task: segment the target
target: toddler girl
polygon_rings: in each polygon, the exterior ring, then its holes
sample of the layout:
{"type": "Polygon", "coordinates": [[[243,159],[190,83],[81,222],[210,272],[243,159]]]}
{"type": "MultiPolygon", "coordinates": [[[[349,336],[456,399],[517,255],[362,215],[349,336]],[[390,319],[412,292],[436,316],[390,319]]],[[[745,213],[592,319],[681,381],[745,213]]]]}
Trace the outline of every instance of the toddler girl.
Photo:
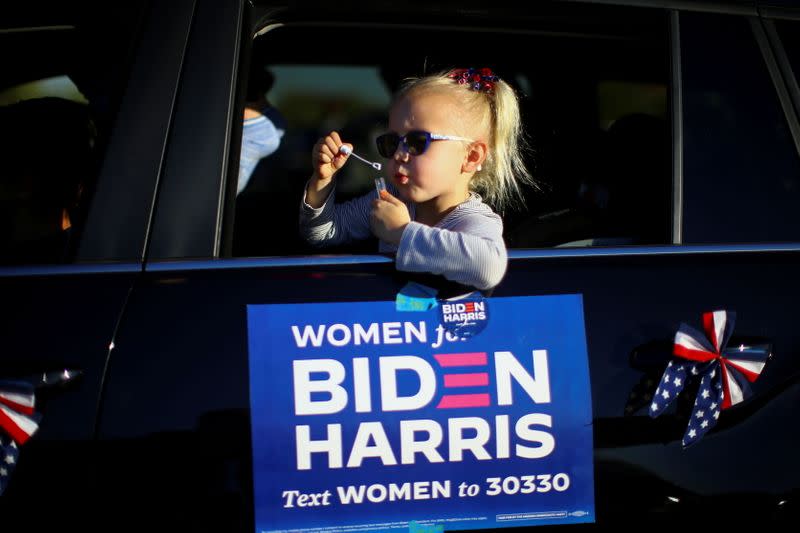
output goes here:
{"type": "Polygon", "coordinates": [[[501,219],[482,199],[500,208],[521,194],[519,183],[533,183],[521,157],[522,135],[518,101],[513,89],[487,69],[460,69],[411,80],[404,85],[394,99],[389,118],[390,131],[377,138],[378,152],[387,159],[388,191],[374,192],[342,204],[334,204],[334,175],[346,162],[352,149],[335,131],[317,142],[312,152],[313,174],[307,185],[301,209],[301,233],[310,243],[322,245],[341,244],[375,235],[380,241],[380,252],[396,252],[397,270],[438,274],[452,281],[484,290],[494,287],[501,281],[508,264],[501,219]]]}

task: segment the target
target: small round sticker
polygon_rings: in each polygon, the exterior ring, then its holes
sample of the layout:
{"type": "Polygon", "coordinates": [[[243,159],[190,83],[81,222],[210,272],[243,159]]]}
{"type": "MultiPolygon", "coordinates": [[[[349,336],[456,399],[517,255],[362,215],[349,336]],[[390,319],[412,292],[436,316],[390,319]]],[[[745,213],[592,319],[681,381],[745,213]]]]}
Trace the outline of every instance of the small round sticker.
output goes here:
{"type": "Polygon", "coordinates": [[[465,295],[445,300],[440,300],[440,320],[443,327],[448,331],[462,340],[473,337],[482,331],[488,323],[489,313],[487,300],[478,292],[473,292],[465,295]]]}

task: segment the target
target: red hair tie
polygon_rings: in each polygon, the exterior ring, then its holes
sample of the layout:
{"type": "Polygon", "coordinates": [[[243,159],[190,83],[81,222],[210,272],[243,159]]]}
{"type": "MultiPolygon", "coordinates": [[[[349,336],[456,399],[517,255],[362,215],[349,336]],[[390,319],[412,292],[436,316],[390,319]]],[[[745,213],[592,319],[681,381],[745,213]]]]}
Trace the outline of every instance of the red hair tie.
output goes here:
{"type": "Polygon", "coordinates": [[[499,79],[490,68],[484,68],[478,69],[471,68],[467,69],[456,69],[450,72],[448,76],[461,85],[467,85],[472,90],[487,93],[493,92],[495,84],[499,79]]]}

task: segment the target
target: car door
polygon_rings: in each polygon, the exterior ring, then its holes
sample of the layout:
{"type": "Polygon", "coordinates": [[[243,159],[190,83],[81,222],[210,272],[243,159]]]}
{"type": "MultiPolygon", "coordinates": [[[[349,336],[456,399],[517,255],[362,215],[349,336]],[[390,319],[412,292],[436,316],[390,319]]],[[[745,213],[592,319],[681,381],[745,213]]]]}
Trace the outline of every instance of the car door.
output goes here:
{"type": "MultiPolygon", "coordinates": [[[[96,419],[108,361],[125,304],[143,267],[143,249],[191,8],[188,4],[166,16],[144,2],[133,2],[113,14],[94,3],[39,3],[35,10],[17,5],[4,20],[2,35],[5,63],[2,88],[4,112],[27,105],[26,124],[3,121],[3,139],[19,149],[14,154],[7,143],[3,147],[3,194],[41,170],[52,174],[40,176],[48,188],[29,187],[30,196],[3,197],[4,216],[12,212],[20,215],[4,225],[4,252],[0,275],[2,302],[0,377],[4,394],[18,392],[21,385],[34,386],[35,404],[31,412],[4,402],[4,413],[23,413],[38,421],[38,431],[13,453],[4,423],[1,512],[6,528],[94,530],[97,481],[96,419]],[[44,207],[74,167],[82,171],[80,198],[59,220],[69,240],[51,249],[49,240],[25,241],[38,230],[33,218],[21,215],[44,207]],[[30,158],[23,168],[12,163],[21,153],[30,158]],[[87,164],[79,150],[88,150],[91,161],[87,164]]],[[[30,432],[33,422],[21,422],[30,432]]]]}
{"type": "MultiPolygon", "coordinates": [[[[789,312],[800,291],[794,275],[798,262],[796,215],[784,205],[794,202],[797,158],[794,111],[783,103],[784,79],[771,68],[775,44],[764,46],[762,23],[754,9],[739,6],[694,12],[681,3],[675,9],[572,5],[565,8],[572,18],[627,27],[637,20],[662,41],[654,49],[665,54],[649,59],[665,72],[668,99],[667,144],[658,146],[669,158],[667,189],[631,181],[631,189],[657,195],[654,203],[632,204],[627,226],[634,229],[649,209],[669,214],[654,220],[669,228],[653,241],[627,246],[575,247],[510,249],[508,274],[489,299],[580,294],[590,380],[593,445],[594,496],[597,525],[611,529],[633,520],[724,522],[735,520],[742,501],[766,518],[792,520],[798,465],[790,406],[796,403],[797,335],[789,312]],[[725,412],[714,430],[685,450],[680,443],[693,412],[689,392],[673,411],[654,419],[647,415],[648,402],[670,359],[675,336],[683,322],[701,330],[703,313],[721,310],[737,313],[733,339],[772,346],[772,356],[746,402],[725,412]],[[713,49],[705,48],[703,37],[711,32],[720,39],[713,49]],[[761,180],[776,187],[758,202],[761,180]],[[728,78],[734,75],[749,81],[739,86],[728,78]],[[759,206],[757,223],[747,201],[759,206]],[[782,205],[769,213],[772,200],[782,205]],[[739,42],[736,54],[725,50],[739,42]]],[[[253,32],[262,29],[306,23],[317,31],[320,19],[348,26],[354,16],[366,31],[388,15],[377,8],[373,13],[331,9],[310,15],[299,8],[253,10],[239,1],[197,1],[144,270],[128,302],[116,336],[98,428],[105,507],[109,517],[126,515],[129,528],[254,530],[255,507],[247,305],[393,301],[409,279],[384,255],[296,255],[272,257],[229,257],[236,163],[241,128],[240,107],[253,32]]],[[[531,7],[508,11],[484,7],[443,20],[435,9],[426,13],[435,31],[480,27],[494,35],[524,33],[517,25],[530,24],[535,36],[557,30],[567,41],[578,34],[552,12],[531,7]]],[[[292,226],[275,222],[249,231],[281,249],[292,226]]],[[[424,30],[392,11],[406,39],[424,30]]],[[[651,43],[639,35],[610,36],[602,31],[609,42],[651,43]]],[[[271,198],[265,207],[280,211],[295,198],[271,198]]],[[[578,106],[562,108],[571,117],[588,111],[578,106]]],[[[657,174],[641,170],[631,176],[646,180],[657,174]]],[[[635,156],[635,143],[618,152],[635,156]]],[[[634,53],[621,62],[643,60],[634,53]]],[[[636,140],[642,129],[622,139],[636,140]]],[[[565,84],[570,95],[581,92],[565,84]]]]}

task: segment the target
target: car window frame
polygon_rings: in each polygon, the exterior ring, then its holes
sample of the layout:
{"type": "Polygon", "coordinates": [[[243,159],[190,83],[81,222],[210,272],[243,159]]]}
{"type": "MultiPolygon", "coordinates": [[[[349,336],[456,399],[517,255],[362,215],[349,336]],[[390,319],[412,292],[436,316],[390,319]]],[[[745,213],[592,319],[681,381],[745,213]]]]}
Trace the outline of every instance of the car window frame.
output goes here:
{"type": "MultiPolygon", "coordinates": [[[[755,21],[760,21],[755,6],[712,2],[687,6],[684,2],[666,1],[637,3],[637,5],[665,10],[669,23],[669,47],[671,51],[668,118],[672,121],[673,193],[672,244],[650,245],[593,247],[577,249],[510,249],[509,256],[510,260],[586,256],[697,253],[731,253],[755,251],[778,252],[800,250],[800,242],[774,244],[682,245],[682,183],[687,178],[683,175],[682,160],[683,152],[681,74],[679,33],[681,12],[701,11],[746,16],[755,21]]],[[[220,194],[216,203],[218,208],[205,224],[206,229],[211,225],[216,239],[207,239],[201,244],[197,241],[193,246],[183,245],[170,249],[166,245],[155,248],[151,245],[147,268],[156,270],[171,269],[179,264],[185,267],[206,268],[210,259],[215,267],[225,267],[297,265],[360,264],[391,262],[389,258],[379,255],[341,255],[334,259],[311,254],[292,257],[249,257],[237,258],[226,256],[222,226],[225,208],[231,201],[230,180],[226,180],[222,174],[235,175],[239,165],[230,156],[225,163],[216,163],[215,168],[219,173],[214,184],[220,194]]],[[[241,133],[237,127],[243,102],[241,85],[244,74],[240,68],[228,73],[235,76],[227,86],[228,91],[225,138],[231,141],[241,133]]],[[[247,19],[252,25],[249,31],[241,31],[235,34],[236,46],[235,57],[249,57],[250,40],[259,30],[264,31],[269,23],[280,24],[279,17],[266,22],[262,19],[253,22],[247,12],[239,12],[236,18],[244,23],[247,19]]],[[[164,234],[161,242],[168,243],[170,229],[163,225],[155,227],[164,234]]],[[[761,53],[771,57],[773,51],[768,47],[761,53]]],[[[629,5],[623,2],[592,2],[596,3],[629,5]]],[[[782,85],[782,80],[773,77],[773,82],[782,85]]],[[[787,118],[797,121],[797,117],[793,114],[787,118]]],[[[234,0],[228,0],[228,4],[239,4],[234,0]]],[[[226,145],[225,152],[229,152],[230,142],[226,145]]]]}

